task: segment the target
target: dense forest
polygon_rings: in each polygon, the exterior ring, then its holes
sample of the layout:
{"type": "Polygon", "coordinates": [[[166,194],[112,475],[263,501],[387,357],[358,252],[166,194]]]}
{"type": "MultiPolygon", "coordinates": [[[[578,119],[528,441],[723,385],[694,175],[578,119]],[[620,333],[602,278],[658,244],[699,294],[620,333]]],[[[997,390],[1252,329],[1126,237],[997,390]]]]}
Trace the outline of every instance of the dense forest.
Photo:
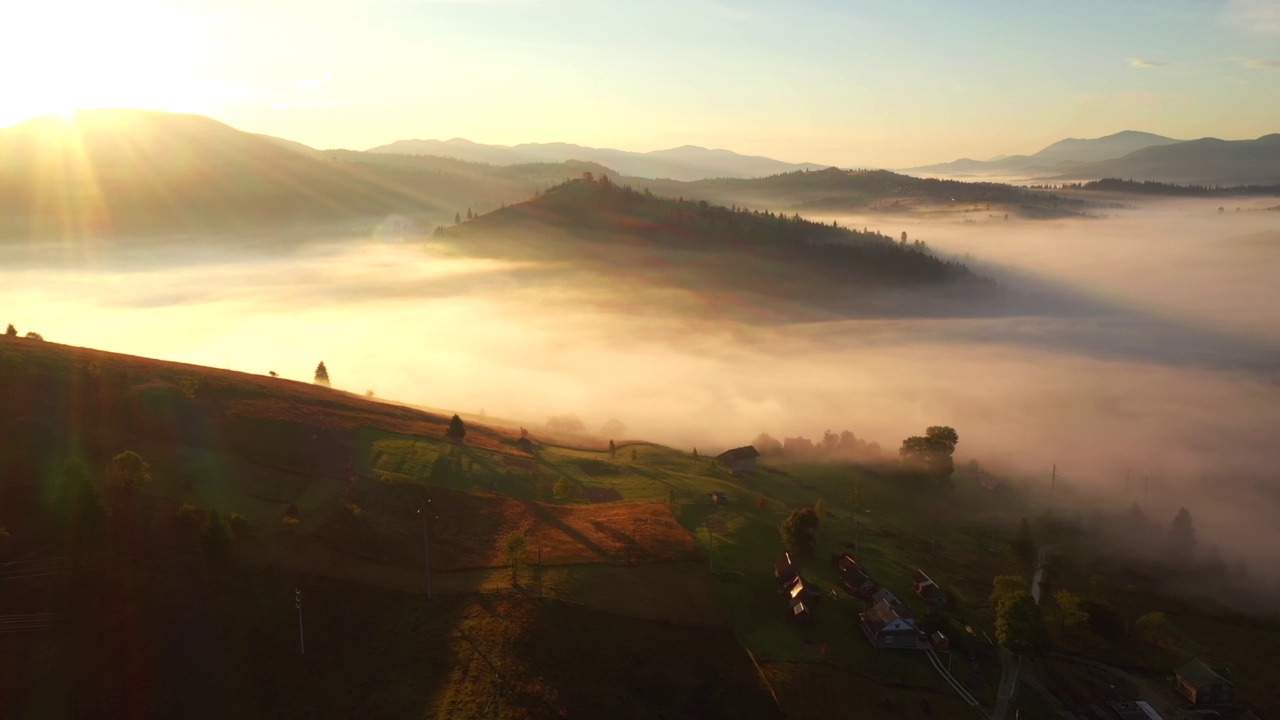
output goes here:
{"type": "Polygon", "coordinates": [[[1216,185],[1177,184],[1149,181],[1138,181],[1113,178],[1106,178],[1095,181],[1062,185],[1062,189],[1074,189],[1096,191],[1105,191],[1155,195],[1189,197],[1254,196],[1280,196],[1280,184],[1268,185],[1236,185],[1230,186],[1216,185]]]}

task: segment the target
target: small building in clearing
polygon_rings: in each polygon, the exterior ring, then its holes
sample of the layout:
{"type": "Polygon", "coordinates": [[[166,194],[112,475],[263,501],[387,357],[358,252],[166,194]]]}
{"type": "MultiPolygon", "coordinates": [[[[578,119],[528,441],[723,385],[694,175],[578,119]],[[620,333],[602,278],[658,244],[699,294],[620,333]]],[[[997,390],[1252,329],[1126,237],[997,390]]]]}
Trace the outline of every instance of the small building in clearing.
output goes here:
{"type": "Polygon", "coordinates": [[[1234,687],[1230,681],[1198,659],[1193,659],[1176,670],[1177,690],[1194,705],[1227,705],[1234,703],[1234,687]]]}
{"type": "Polygon", "coordinates": [[[752,446],[745,446],[729,450],[716,456],[715,460],[735,475],[746,473],[755,472],[757,459],[761,454],[752,446]]]}
{"type": "Polygon", "coordinates": [[[918,638],[921,633],[916,627],[913,613],[906,606],[882,601],[860,615],[861,625],[865,635],[875,648],[919,649],[918,638]]]}
{"type": "Polygon", "coordinates": [[[785,552],[782,558],[775,565],[775,578],[784,586],[796,579],[799,575],[799,571],[790,554],[785,552]]]}
{"type": "Polygon", "coordinates": [[[921,570],[917,569],[913,574],[913,591],[927,604],[931,606],[939,606],[945,604],[947,598],[945,592],[940,588],[921,570]]]}
{"type": "Polygon", "coordinates": [[[842,583],[849,592],[858,597],[869,598],[875,590],[875,584],[869,575],[856,559],[846,552],[837,561],[837,567],[842,583]]]}

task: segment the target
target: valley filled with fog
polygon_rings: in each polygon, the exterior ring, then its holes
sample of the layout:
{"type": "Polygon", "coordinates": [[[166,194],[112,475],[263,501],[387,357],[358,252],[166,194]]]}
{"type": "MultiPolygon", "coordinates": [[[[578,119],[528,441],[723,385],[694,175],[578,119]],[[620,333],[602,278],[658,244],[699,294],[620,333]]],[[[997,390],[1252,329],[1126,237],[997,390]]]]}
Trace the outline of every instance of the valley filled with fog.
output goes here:
{"type": "MultiPolygon", "coordinates": [[[[614,417],[626,424],[626,436],[712,452],[749,442],[760,432],[819,439],[824,430],[849,430],[894,452],[902,438],[939,423],[959,430],[958,459],[977,458],[984,466],[1046,479],[1054,463],[1064,483],[1122,493],[1126,471],[1159,487],[1155,518],[1169,517],[1192,487],[1231,479],[1231,489],[1201,500],[1195,519],[1212,536],[1225,527],[1209,508],[1274,513],[1276,496],[1256,503],[1249,488],[1273,488],[1280,423],[1280,309],[1273,301],[1272,281],[1280,265],[1280,215],[1257,201],[1236,203],[1155,200],[1096,219],[1006,222],[996,216],[923,222],[909,215],[833,216],[814,218],[924,240],[939,254],[960,256],[1009,288],[1008,303],[1016,309],[1022,291],[1047,289],[1068,299],[1061,313],[954,319],[832,318],[799,323],[751,322],[766,311],[709,287],[702,291],[664,287],[652,270],[637,276],[601,263],[537,262],[468,257],[466,249],[412,235],[351,238],[279,245],[264,237],[204,250],[192,239],[179,243],[5,247],[0,305],[21,333],[38,330],[48,341],[307,381],[321,359],[339,389],[433,408],[512,419],[534,430],[551,415],[577,414],[592,431],[614,417]]],[[[1237,514],[1233,526],[1253,525],[1237,514]]]]}

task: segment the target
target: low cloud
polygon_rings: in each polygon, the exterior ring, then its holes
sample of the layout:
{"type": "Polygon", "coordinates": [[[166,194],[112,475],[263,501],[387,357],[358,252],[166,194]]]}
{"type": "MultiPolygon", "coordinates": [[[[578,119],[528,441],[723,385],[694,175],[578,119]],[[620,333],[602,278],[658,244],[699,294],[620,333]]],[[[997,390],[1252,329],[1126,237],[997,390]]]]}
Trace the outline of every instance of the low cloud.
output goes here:
{"type": "Polygon", "coordinates": [[[1258,59],[1246,59],[1243,63],[1246,67],[1257,68],[1280,68],[1280,60],[1258,59]]]}
{"type": "Polygon", "coordinates": [[[1134,58],[1129,58],[1128,61],[1131,66],[1139,68],[1155,68],[1166,67],[1171,64],[1167,62],[1134,58]]]}

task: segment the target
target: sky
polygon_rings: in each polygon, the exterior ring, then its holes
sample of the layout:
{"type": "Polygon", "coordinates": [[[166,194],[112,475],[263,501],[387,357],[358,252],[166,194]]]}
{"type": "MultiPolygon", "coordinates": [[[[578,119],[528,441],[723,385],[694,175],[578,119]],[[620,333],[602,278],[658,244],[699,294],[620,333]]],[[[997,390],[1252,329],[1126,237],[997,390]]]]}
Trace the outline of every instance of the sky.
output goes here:
{"type": "Polygon", "coordinates": [[[1033,152],[1063,137],[1096,137],[1131,128],[1186,139],[1209,136],[1240,140],[1280,131],[1280,0],[1080,0],[1076,2],[905,0],[173,0],[11,0],[0,5],[0,66],[18,70],[0,76],[0,127],[77,107],[132,107],[204,114],[244,130],[285,137],[321,148],[365,149],[400,139],[461,137],[484,143],[561,142],[643,151],[693,144],[799,162],[898,168],[957,159],[1033,152]]]}

